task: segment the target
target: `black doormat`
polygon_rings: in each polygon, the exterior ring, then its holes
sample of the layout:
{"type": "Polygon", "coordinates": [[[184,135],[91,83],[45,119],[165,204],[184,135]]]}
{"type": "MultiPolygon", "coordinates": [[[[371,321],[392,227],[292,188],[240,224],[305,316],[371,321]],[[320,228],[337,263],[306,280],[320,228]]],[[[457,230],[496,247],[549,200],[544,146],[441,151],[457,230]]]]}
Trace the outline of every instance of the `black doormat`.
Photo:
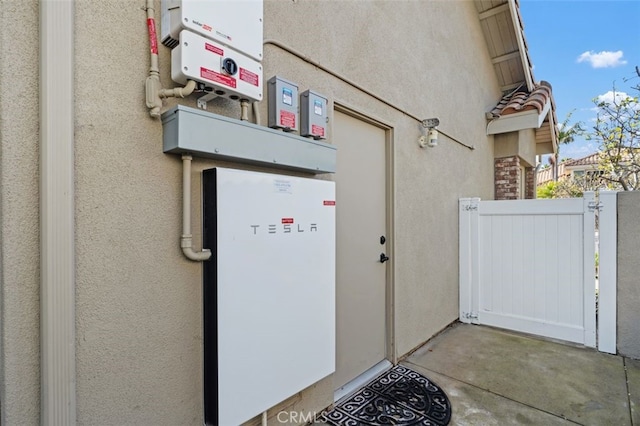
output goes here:
{"type": "Polygon", "coordinates": [[[367,426],[390,425],[407,426],[411,425],[438,426],[447,425],[451,418],[451,405],[444,391],[431,381],[420,374],[404,366],[398,365],[387,371],[329,411],[324,413],[321,420],[329,424],[337,426],[367,426]]]}

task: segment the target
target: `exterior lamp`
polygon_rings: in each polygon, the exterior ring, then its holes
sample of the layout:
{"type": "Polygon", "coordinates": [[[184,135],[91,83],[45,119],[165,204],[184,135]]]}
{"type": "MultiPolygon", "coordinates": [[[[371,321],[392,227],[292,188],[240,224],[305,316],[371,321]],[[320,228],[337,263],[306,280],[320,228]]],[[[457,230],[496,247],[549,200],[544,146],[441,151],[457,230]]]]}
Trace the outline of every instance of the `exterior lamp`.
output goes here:
{"type": "Polygon", "coordinates": [[[422,120],[422,127],[427,130],[426,134],[421,135],[418,141],[421,148],[430,147],[432,148],[438,145],[438,132],[436,128],[439,124],[439,118],[430,118],[422,120]]]}

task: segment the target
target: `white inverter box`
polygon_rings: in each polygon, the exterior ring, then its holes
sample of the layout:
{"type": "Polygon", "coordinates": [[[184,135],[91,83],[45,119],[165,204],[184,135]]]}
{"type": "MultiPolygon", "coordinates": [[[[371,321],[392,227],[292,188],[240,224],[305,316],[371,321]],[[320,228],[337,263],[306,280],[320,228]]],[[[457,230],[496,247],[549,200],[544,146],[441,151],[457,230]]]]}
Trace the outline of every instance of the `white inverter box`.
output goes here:
{"type": "Polygon", "coordinates": [[[233,49],[258,61],[263,61],[263,0],[161,0],[161,42],[168,47],[173,48],[178,45],[180,31],[187,30],[233,49]]]}
{"type": "Polygon", "coordinates": [[[203,296],[204,304],[204,385],[205,425],[239,425],[334,372],[335,360],[335,183],[330,181],[218,168],[203,171],[204,229],[203,246],[212,250],[212,258],[204,264],[203,296]]]}
{"type": "Polygon", "coordinates": [[[207,91],[211,91],[217,95],[235,100],[244,99],[258,101],[262,100],[262,67],[260,63],[247,56],[219,43],[215,42],[190,31],[184,30],[179,35],[180,44],[171,51],[171,76],[174,81],[181,84],[186,84],[189,79],[203,84],[207,91]]]}

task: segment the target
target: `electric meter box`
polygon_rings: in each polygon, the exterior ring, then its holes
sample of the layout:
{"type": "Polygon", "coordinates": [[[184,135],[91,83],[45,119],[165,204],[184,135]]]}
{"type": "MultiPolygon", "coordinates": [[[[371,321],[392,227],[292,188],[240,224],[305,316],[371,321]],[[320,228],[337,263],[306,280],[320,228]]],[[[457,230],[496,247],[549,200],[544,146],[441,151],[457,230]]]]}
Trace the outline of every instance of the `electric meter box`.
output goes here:
{"type": "Polygon", "coordinates": [[[268,82],[268,126],[272,128],[282,129],[286,131],[297,131],[299,127],[298,87],[296,84],[274,75],[268,82]]]}
{"type": "Polygon", "coordinates": [[[308,90],[300,94],[300,136],[311,137],[315,139],[326,139],[327,113],[327,98],[310,90],[308,90]]]}
{"type": "Polygon", "coordinates": [[[194,80],[205,85],[205,90],[211,91],[217,95],[235,100],[244,99],[262,101],[262,67],[260,63],[228,47],[196,34],[189,31],[183,30],[179,36],[179,44],[171,51],[172,64],[171,68],[172,78],[177,83],[186,84],[188,80],[194,80]]]}
{"type": "Polygon", "coordinates": [[[161,0],[161,39],[163,44],[170,48],[178,47],[180,31],[188,30],[221,44],[232,48],[258,61],[263,60],[263,0],[211,0],[207,1],[199,0],[161,0]]]}

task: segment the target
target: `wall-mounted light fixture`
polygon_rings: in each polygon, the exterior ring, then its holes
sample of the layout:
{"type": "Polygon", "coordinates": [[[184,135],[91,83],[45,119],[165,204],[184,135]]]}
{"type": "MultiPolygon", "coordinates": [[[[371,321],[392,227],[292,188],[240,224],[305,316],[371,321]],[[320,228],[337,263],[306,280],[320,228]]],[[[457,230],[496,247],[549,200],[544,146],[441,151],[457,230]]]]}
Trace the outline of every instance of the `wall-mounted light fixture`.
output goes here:
{"type": "Polygon", "coordinates": [[[436,128],[439,124],[439,118],[430,118],[422,120],[422,127],[427,130],[425,134],[421,135],[418,142],[421,148],[430,147],[434,147],[438,145],[438,131],[436,128]]]}

